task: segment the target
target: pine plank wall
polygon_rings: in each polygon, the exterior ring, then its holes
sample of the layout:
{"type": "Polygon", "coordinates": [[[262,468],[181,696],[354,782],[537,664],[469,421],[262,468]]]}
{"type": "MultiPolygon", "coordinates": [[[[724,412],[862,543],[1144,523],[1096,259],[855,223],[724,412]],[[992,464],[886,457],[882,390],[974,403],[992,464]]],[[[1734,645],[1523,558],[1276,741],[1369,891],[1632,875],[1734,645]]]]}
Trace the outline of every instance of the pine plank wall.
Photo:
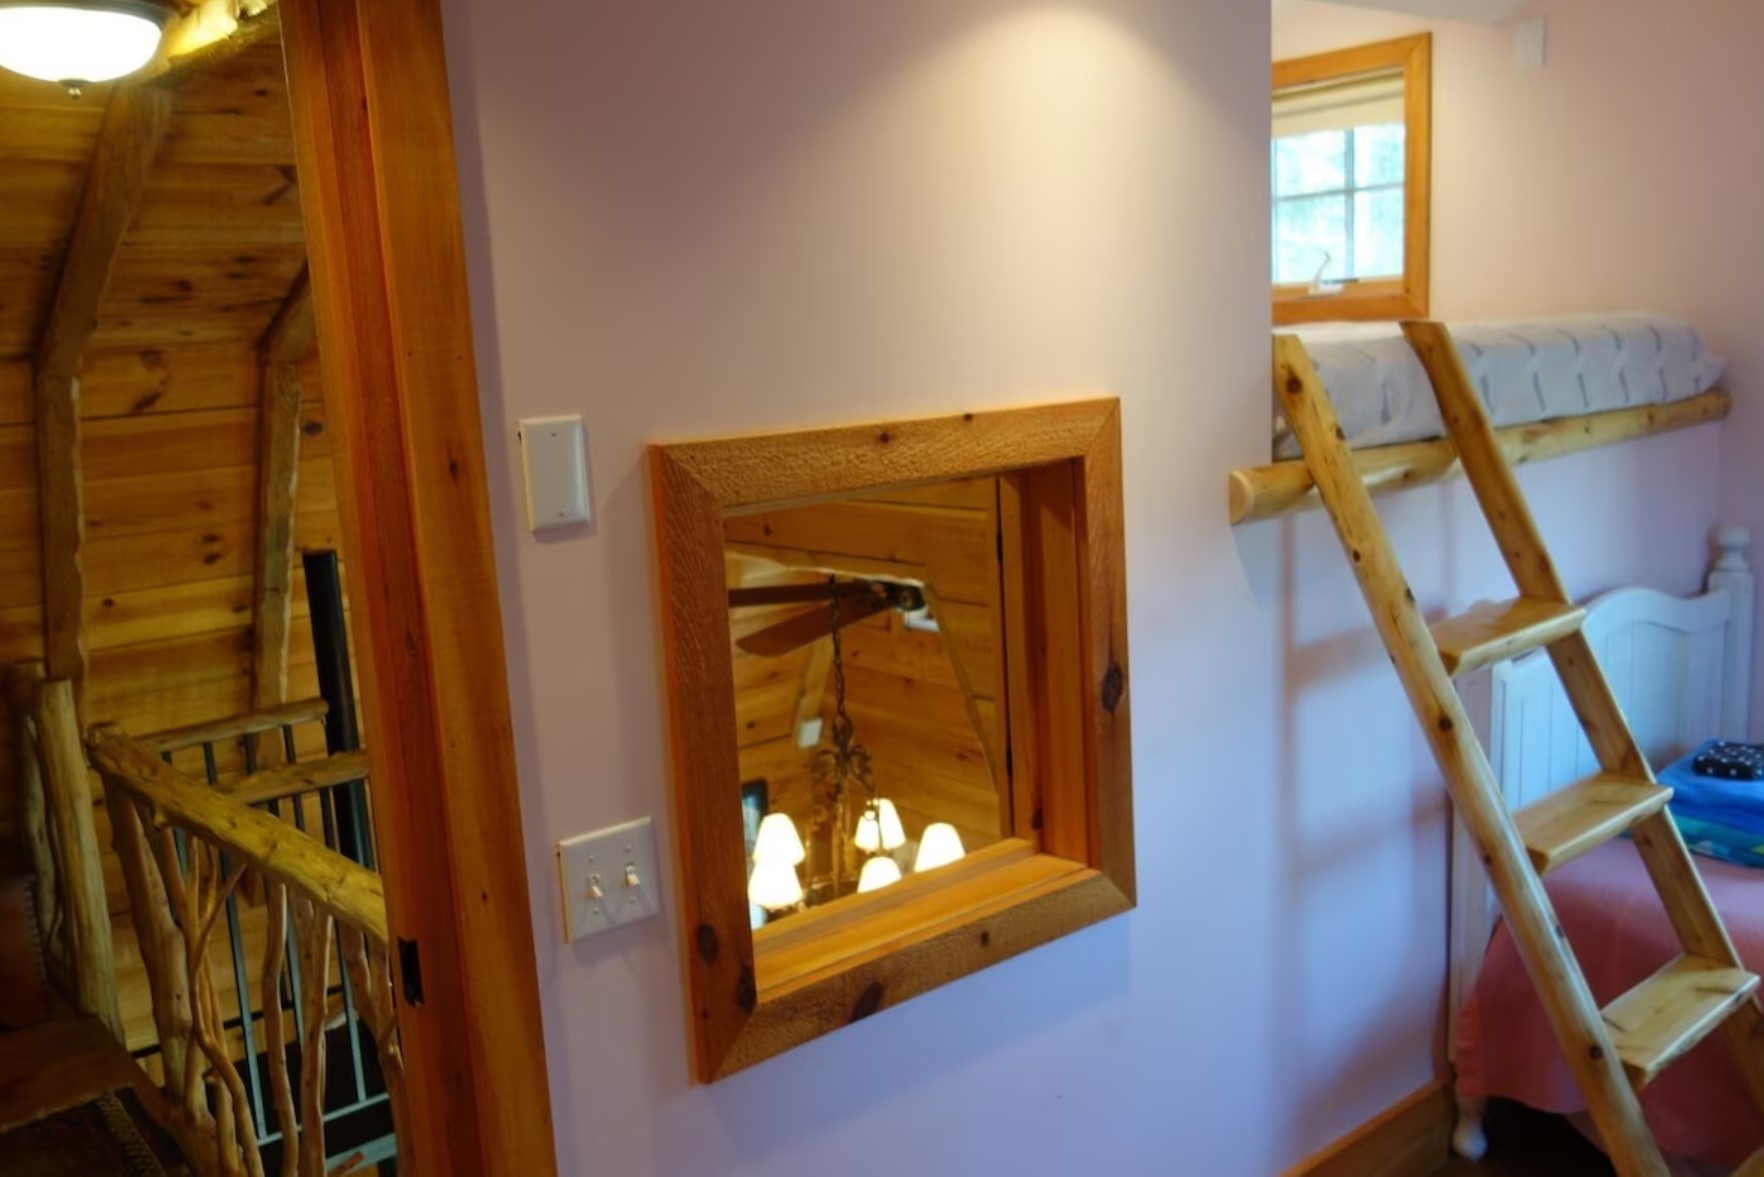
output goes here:
{"type": "MultiPolygon", "coordinates": [[[[305,248],[280,42],[273,39],[178,84],[171,122],[116,260],[82,369],[81,404],[86,540],[87,723],[114,722],[140,734],[251,711],[251,639],[258,504],[259,405],[263,395],[257,344],[305,266],[305,248]]],[[[0,664],[42,657],[42,597],[30,364],[102,124],[109,88],[93,87],[80,99],[0,72],[0,664]]],[[[341,549],[337,494],[316,355],[301,364],[301,429],[296,522],[297,549],[341,549]]],[[[131,1048],[154,1042],[149,1000],[102,801],[96,811],[117,950],[121,1000],[131,1048]]],[[[289,699],[318,694],[304,579],[295,569],[289,699]]],[[[16,760],[8,725],[0,725],[0,847],[16,843],[16,760]]],[[[259,962],[263,909],[247,904],[244,918],[249,961],[259,962]]],[[[323,732],[311,725],[299,731],[302,756],[323,755],[323,732]]],[[[215,970],[223,1007],[232,1007],[231,963],[215,970]]],[[[230,961],[223,938],[217,938],[216,964],[230,961]]],[[[200,772],[200,756],[179,765],[200,772]]],[[[238,767],[235,749],[222,765],[238,767]]]]}

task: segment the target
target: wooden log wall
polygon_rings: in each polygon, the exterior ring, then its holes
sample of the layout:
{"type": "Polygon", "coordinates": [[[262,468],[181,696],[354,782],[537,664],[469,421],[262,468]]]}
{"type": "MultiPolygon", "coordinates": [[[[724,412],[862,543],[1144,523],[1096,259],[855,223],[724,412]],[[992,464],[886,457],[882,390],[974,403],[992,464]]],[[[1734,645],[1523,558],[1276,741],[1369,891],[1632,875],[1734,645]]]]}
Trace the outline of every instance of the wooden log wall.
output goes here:
{"type": "MultiPolygon", "coordinates": [[[[871,752],[878,789],[896,802],[910,839],[936,819],[956,824],[969,850],[997,841],[1008,822],[1008,789],[999,719],[1003,658],[997,479],[976,479],[885,493],[858,500],[730,518],[725,525],[733,584],[808,583],[825,577],[802,567],[833,567],[853,575],[892,575],[925,580],[932,588],[940,632],[910,629],[892,610],[865,621],[844,634],[848,705],[859,739],[871,752]]],[[[833,704],[825,641],[782,658],[761,658],[734,650],[743,779],[767,778],[773,807],[791,814],[805,830],[814,757],[827,743],[833,704]],[[806,712],[824,719],[822,744],[803,750],[796,741],[802,688],[812,679],[813,704],[806,712]]],[[[736,638],[766,626],[794,609],[741,610],[732,623],[736,638]]]]}
{"type": "MultiPolygon", "coordinates": [[[[80,357],[80,453],[84,483],[85,723],[116,723],[139,735],[252,710],[254,612],[257,607],[264,363],[297,361],[299,459],[292,535],[297,549],[340,547],[336,489],[318,365],[306,345],[259,348],[302,333],[266,331],[286,306],[307,259],[280,39],[264,28],[240,48],[162,80],[173,107],[108,272],[80,357]]],[[[0,665],[43,655],[43,603],[32,371],[70,248],[115,86],[91,86],[76,103],[62,89],[0,71],[0,665]]],[[[134,1048],[154,1041],[149,996],[104,801],[94,811],[112,925],[123,1023],[134,1048]]],[[[291,607],[287,697],[303,698],[317,691],[303,579],[297,566],[286,587],[291,607]]],[[[15,840],[18,776],[12,724],[0,724],[0,848],[15,840]]],[[[253,984],[261,967],[265,911],[256,901],[241,912],[253,984]]],[[[224,936],[210,948],[220,1005],[231,1008],[235,984],[224,936]]],[[[300,729],[302,756],[323,754],[322,731],[311,724],[300,729]]],[[[237,743],[220,748],[223,771],[243,767],[237,743]]],[[[188,752],[178,764],[200,775],[200,752],[188,752]]]]}
{"type": "MultiPolygon", "coordinates": [[[[83,380],[84,461],[87,481],[86,620],[89,647],[88,718],[141,734],[246,712],[251,709],[252,616],[257,527],[260,372],[255,346],[228,344],[97,353],[86,358],[83,380]]],[[[41,597],[28,365],[0,362],[0,664],[42,656],[41,597]]],[[[317,360],[302,364],[301,454],[295,529],[297,548],[337,548],[342,540],[317,360]]],[[[115,934],[123,1017],[132,1047],[153,1041],[151,1010],[103,803],[96,817],[115,934]]],[[[318,693],[302,577],[294,576],[289,691],[294,698],[318,693]]],[[[0,837],[14,838],[16,766],[10,735],[0,734],[0,837]]],[[[302,756],[323,755],[322,731],[310,724],[300,730],[302,756]]],[[[245,917],[247,940],[261,942],[262,910],[250,907],[245,917]]],[[[231,1001],[231,969],[216,969],[224,1003],[231,1001]]],[[[237,770],[241,761],[222,749],[222,768],[237,770]]],[[[214,945],[217,966],[228,962],[224,943],[214,945]]]]}

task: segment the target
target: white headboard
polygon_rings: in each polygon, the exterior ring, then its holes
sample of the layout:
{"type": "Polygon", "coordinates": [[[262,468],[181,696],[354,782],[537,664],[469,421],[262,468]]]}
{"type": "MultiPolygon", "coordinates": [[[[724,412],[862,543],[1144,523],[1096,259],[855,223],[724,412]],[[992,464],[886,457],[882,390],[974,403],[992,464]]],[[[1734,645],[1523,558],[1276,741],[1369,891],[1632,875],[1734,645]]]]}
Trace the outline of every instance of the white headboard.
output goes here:
{"type": "MultiPolygon", "coordinates": [[[[1584,630],[1650,763],[1658,769],[1710,737],[1747,739],[1755,584],[1745,553],[1752,540],[1743,528],[1722,528],[1715,537],[1718,553],[1701,596],[1681,599],[1646,588],[1617,589],[1591,602],[1584,630]]],[[[1498,665],[1460,685],[1510,809],[1520,808],[1597,771],[1598,765],[1544,651],[1498,665]]],[[[1476,980],[1498,913],[1477,850],[1459,823],[1453,823],[1450,1009],[1457,1011],[1476,980]]]]}

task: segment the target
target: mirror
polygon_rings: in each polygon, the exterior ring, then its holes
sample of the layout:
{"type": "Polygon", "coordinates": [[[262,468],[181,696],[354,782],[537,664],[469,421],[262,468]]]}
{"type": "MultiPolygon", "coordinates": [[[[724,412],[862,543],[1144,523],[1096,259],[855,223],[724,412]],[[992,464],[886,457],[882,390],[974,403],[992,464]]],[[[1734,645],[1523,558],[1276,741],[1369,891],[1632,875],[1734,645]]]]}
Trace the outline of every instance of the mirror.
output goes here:
{"type": "Polygon", "coordinates": [[[1423,36],[1277,63],[1274,68],[1271,147],[1274,317],[1277,324],[1333,319],[1386,319],[1424,316],[1427,308],[1430,222],[1430,38],[1423,36]]]}
{"type": "Polygon", "coordinates": [[[955,480],[815,505],[728,518],[723,527],[750,912],[755,928],[938,868],[999,840],[1008,831],[1010,794],[998,693],[1005,669],[998,477],[955,480]]]}
{"type": "Polygon", "coordinates": [[[1030,408],[651,446],[650,459],[671,722],[680,916],[691,994],[690,1037],[698,1078],[709,1083],[927,991],[1133,907],[1135,888],[1118,401],[1099,398],[1030,408]]]}

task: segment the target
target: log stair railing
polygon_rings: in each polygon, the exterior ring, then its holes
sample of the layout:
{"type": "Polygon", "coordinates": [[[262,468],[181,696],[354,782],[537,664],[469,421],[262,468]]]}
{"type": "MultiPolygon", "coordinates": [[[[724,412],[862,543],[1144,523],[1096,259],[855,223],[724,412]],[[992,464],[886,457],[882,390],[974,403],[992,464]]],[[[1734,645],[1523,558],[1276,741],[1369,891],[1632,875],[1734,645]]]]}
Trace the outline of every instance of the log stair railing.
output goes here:
{"type": "MultiPolygon", "coordinates": [[[[247,1085],[233,1059],[212,973],[205,963],[221,912],[249,873],[260,881],[268,914],[262,972],[262,1011],[271,1104],[283,1139],[283,1177],[322,1177],[326,1172],[324,1125],[325,1032],[330,1016],[328,980],[339,961],[357,1013],[372,1039],[397,1118],[403,1070],[390,977],[382,879],[289,824],[241,802],[240,791],[268,800],[336,782],[314,765],[292,766],[246,777],[229,788],[209,788],[154,754],[167,740],[136,742],[115,726],[95,729],[88,744],[91,762],[102,781],[151,995],[162,1055],[169,1130],[202,1177],[262,1177],[264,1166],[247,1085]],[[290,1041],[279,990],[290,937],[295,947],[296,1010],[301,1028],[299,1091],[292,1086],[284,1046],[290,1041]],[[264,786],[272,772],[285,777],[281,794],[264,786]]],[[[208,727],[195,742],[216,738],[208,727]]]]}
{"type": "MultiPolygon", "coordinates": [[[[1274,346],[1275,391],[1300,442],[1307,471],[1333,524],[1460,816],[1479,848],[1503,913],[1603,1143],[1620,1177],[1667,1177],[1667,1166],[1643,1116],[1638,1094],[1662,1071],[1711,1033],[1723,1036],[1753,1101],[1764,1111],[1764,1016],[1756,997],[1760,979],[1744,968],[1666,807],[1671,791],[1658,786],[1581,629],[1584,613],[1573,605],[1545,548],[1506,456],[1446,329],[1437,323],[1411,322],[1403,329],[1431,378],[1455,457],[1475,493],[1520,593],[1514,601],[1429,628],[1407,583],[1314,365],[1298,337],[1280,336],[1274,346]],[[1511,814],[1453,683],[1453,675],[1540,647],[1547,650],[1603,771],[1541,805],[1511,814]],[[1604,1010],[1596,1004],[1542,884],[1542,873],[1626,831],[1632,836],[1683,947],[1683,955],[1604,1010]]],[[[1764,1177],[1763,1151],[1740,1168],[1744,1177],[1764,1177]]]]}

